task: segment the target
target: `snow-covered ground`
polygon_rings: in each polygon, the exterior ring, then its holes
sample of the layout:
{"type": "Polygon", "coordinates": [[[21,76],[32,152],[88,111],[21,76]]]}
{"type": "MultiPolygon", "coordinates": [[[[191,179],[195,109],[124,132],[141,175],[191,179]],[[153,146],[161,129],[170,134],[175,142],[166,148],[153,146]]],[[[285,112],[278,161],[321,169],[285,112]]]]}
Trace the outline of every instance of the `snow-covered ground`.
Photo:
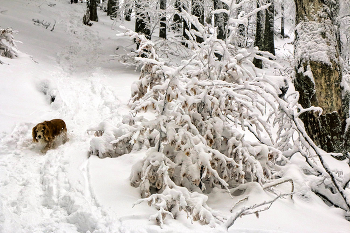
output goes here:
{"type": "MultiPolygon", "coordinates": [[[[138,79],[138,73],[131,68],[127,68],[117,62],[113,56],[118,46],[127,46],[131,44],[128,39],[114,36],[118,31],[118,24],[110,20],[103,12],[99,11],[99,22],[90,27],[82,25],[82,18],[85,11],[85,4],[71,4],[65,0],[0,0],[0,28],[11,27],[19,32],[15,35],[20,56],[15,59],[0,58],[5,64],[0,65],[0,233],[25,232],[199,232],[226,232],[223,226],[214,228],[191,221],[184,214],[176,220],[166,219],[163,229],[147,218],[156,211],[145,204],[133,205],[140,197],[139,190],[130,186],[129,177],[132,165],[143,158],[144,151],[132,153],[115,158],[100,159],[95,156],[89,156],[90,140],[95,136],[87,131],[104,121],[116,126],[128,111],[127,103],[129,99],[132,82],[138,79]],[[43,155],[37,146],[32,143],[31,129],[39,122],[59,117],[66,121],[70,141],[43,155]],[[47,28],[34,22],[51,23],[47,28]],[[55,101],[51,103],[51,96],[55,96],[55,101]]],[[[309,190],[303,173],[299,172],[301,168],[291,165],[288,172],[295,183],[296,193],[292,199],[286,198],[275,202],[268,211],[261,212],[258,218],[252,215],[238,219],[228,232],[350,232],[350,222],[346,221],[341,210],[327,206],[309,190]]],[[[209,205],[223,216],[230,217],[230,209],[239,201],[249,196],[249,200],[238,204],[234,212],[244,206],[272,200],[276,195],[259,192],[259,187],[249,186],[244,192],[237,190],[233,193],[233,199],[222,190],[215,190],[209,196],[209,205]]],[[[289,192],[291,188],[288,182],[276,188],[280,192],[289,192]]]]}

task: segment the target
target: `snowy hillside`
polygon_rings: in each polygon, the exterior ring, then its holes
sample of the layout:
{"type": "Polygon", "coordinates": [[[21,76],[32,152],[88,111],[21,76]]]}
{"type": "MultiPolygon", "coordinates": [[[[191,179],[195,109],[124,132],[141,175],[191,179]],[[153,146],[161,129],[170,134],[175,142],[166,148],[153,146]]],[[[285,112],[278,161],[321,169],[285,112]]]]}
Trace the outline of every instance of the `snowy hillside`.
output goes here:
{"type": "MultiPolygon", "coordinates": [[[[14,34],[18,51],[18,58],[12,59],[0,57],[4,64],[0,64],[0,233],[35,232],[103,232],[227,232],[226,227],[218,224],[214,227],[190,221],[184,213],[175,220],[167,218],[162,228],[148,218],[157,211],[144,203],[133,206],[140,198],[140,190],[131,186],[129,179],[133,165],[144,158],[146,151],[135,152],[118,157],[101,159],[96,156],[89,156],[90,142],[95,136],[89,130],[104,122],[111,127],[118,125],[129,111],[128,105],[132,83],[138,79],[140,73],[119,63],[114,57],[117,46],[131,47],[131,41],[126,37],[117,37],[119,25],[108,18],[103,11],[99,11],[99,21],[91,27],[82,24],[82,18],[85,12],[86,4],[71,4],[65,0],[0,0],[0,28],[10,27],[18,33],[14,34]],[[56,118],[61,118],[67,123],[69,142],[43,154],[32,141],[32,129],[37,123],[56,118]]],[[[302,171],[303,167],[298,166],[301,159],[295,156],[285,173],[294,181],[295,193],[292,200],[289,196],[276,201],[268,210],[256,215],[245,216],[237,220],[228,232],[311,232],[350,233],[350,222],[346,221],[342,210],[328,206],[312,192],[307,182],[311,181],[302,171]]],[[[265,192],[260,188],[253,185],[245,185],[232,191],[232,198],[223,190],[215,189],[209,194],[208,204],[219,216],[228,219],[245,206],[249,206],[274,199],[276,195],[265,192]],[[248,197],[248,201],[241,201],[248,197]]],[[[276,187],[275,193],[289,193],[292,185],[287,182],[276,187]]],[[[341,176],[348,176],[344,165],[333,164],[341,176]]]]}

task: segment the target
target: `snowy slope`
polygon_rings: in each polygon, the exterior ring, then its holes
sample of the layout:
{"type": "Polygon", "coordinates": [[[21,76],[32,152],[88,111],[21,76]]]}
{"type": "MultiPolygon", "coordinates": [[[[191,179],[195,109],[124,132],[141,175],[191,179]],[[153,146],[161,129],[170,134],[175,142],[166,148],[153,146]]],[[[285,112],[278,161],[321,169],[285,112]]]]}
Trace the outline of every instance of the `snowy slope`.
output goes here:
{"type": "MultiPolygon", "coordinates": [[[[71,4],[64,0],[0,0],[0,28],[11,27],[18,32],[15,36],[20,53],[17,59],[0,58],[5,64],[0,67],[0,233],[27,232],[226,232],[220,225],[215,228],[190,222],[184,213],[178,220],[167,219],[163,229],[147,218],[156,211],[143,203],[133,207],[134,203],[140,198],[138,189],[131,187],[128,180],[132,165],[144,157],[144,152],[133,153],[116,158],[100,159],[94,156],[88,157],[90,141],[94,136],[87,131],[104,121],[116,126],[121,121],[122,115],[128,114],[127,104],[132,82],[138,79],[138,73],[119,64],[113,57],[117,47],[131,45],[127,38],[116,38],[118,25],[105,16],[103,12],[99,12],[100,21],[89,28],[81,24],[86,4],[71,4]],[[66,122],[70,141],[56,149],[48,151],[45,155],[41,154],[38,147],[32,143],[31,129],[36,123],[53,118],[62,118],[66,122]],[[47,29],[40,25],[35,25],[34,21],[40,21],[51,24],[47,29]],[[50,104],[51,96],[55,96],[55,101],[50,104]]],[[[293,200],[286,198],[277,202],[267,211],[261,213],[259,219],[252,215],[241,218],[230,228],[229,232],[350,232],[350,223],[345,220],[342,211],[327,206],[308,189],[304,182],[305,178],[296,166],[290,166],[289,170],[290,178],[294,179],[297,192],[302,190],[302,195],[294,195],[293,200]]],[[[232,200],[223,190],[216,190],[210,195],[209,205],[226,217],[231,216],[230,210],[237,202],[249,195],[249,200],[245,204],[250,205],[273,199],[275,195],[263,193],[256,187],[248,185],[243,195],[239,190],[232,200]]],[[[286,183],[280,186],[277,191],[290,192],[290,184],[286,183]]],[[[241,203],[234,210],[238,210],[245,205],[241,203]]]]}

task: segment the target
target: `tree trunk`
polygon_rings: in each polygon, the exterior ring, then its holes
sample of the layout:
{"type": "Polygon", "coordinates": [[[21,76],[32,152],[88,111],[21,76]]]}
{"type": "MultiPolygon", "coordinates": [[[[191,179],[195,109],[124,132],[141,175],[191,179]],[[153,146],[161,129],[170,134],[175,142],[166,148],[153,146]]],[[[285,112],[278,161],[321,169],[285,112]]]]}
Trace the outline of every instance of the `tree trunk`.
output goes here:
{"type": "Polygon", "coordinates": [[[136,18],[135,25],[135,32],[140,33],[145,35],[147,39],[151,39],[151,31],[149,27],[150,17],[146,9],[147,2],[145,2],[141,0],[136,0],[135,3],[136,18]]]}
{"type": "Polygon", "coordinates": [[[175,0],[174,6],[175,10],[175,13],[173,17],[173,25],[171,27],[173,30],[180,31],[181,26],[182,22],[182,17],[177,13],[180,13],[182,10],[182,4],[180,0],[175,0]]]}
{"type": "Polygon", "coordinates": [[[285,3],[281,2],[281,37],[284,38],[285,38],[285,33],[284,20],[285,22],[284,13],[284,4],[285,3]]]}
{"type": "Polygon", "coordinates": [[[113,19],[117,17],[118,17],[119,11],[119,0],[115,0],[115,4],[116,5],[112,6],[112,11],[110,17],[112,19],[113,19]]]}
{"type": "Polygon", "coordinates": [[[162,38],[166,39],[166,28],[167,30],[166,23],[166,0],[159,0],[160,8],[161,9],[160,22],[159,37],[162,38]]]}
{"type": "Polygon", "coordinates": [[[132,8],[133,7],[132,0],[126,0],[123,2],[124,6],[124,17],[126,21],[131,21],[132,8]]]}
{"type": "MultiPolygon", "coordinates": [[[[237,42],[238,47],[242,47],[240,48],[246,47],[247,33],[247,29],[245,25],[243,24],[239,24],[238,27],[238,38],[237,42]]],[[[242,11],[242,7],[239,7],[237,10],[237,15],[239,15],[242,11]]],[[[236,0],[237,4],[243,1],[241,0],[236,0]]]]}
{"type": "Polygon", "coordinates": [[[274,55],[275,55],[274,36],[274,0],[270,0],[269,3],[271,3],[271,4],[268,9],[265,10],[265,29],[263,42],[263,46],[262,50],[265,51],[267,51],[274,55]]]}
{"type": "Polygon", "coordinates": [[[91,21],[95,21],[98,22],[97,8],[97,4],[96,0],[91,0],[88,2],[89,6],[90,18],[91,21]]]}
{"type": "MultiPolygon", "coordinates": [[[[186,31],[189,31],[189,26],[186,19],[184,18],[182,18],[182,22],[183,24],[182,29],[182,33],[184,40],[181,44],[187,47],[188,47],[188,43],[185,41],[190,39],[189,38],[189,37],[186,31]]],[[[186,6],[182,3],[181,7],[181,11],[186,11],[188,10],[187,6],[186,6]]]]}
{"type": "MultiPolygon", "coordinates": [[[[204,25],[204,0],[192,0],[192,15],[196,16],[201,24],[204,25]]],[[[196,42],[201,43],[204,41],[202,37],[198,36],[196,36],[196,42]]],[[[191,27],[191,29],[197,30],[196,26],[192,24],[191,27]]]]}
{"type": "MultiPolygon", "coordinates": [[[[214,14],[214,25],[217,29],[217,38],[222,40],[226,39],[226,27],[228,19],[228,15],[225,13],[214,14]]],[[[220,0],[214,0],[214,10],[223,9],[228,9],[228,6],[220,0]]]]}
{"type": "Polygon", "coordinates": [[[323,110],[321,117],[313,112],[308,112],[301,115],[303,121],[308,134],[319,147],[328,152],[345,153],[349,148],[347,140],[348,135],[345,131],[346,122],[345,121],[348,116],[348,101],[343,100],[341,87],[342,75],[339,58],[339,47],[337,39],[337,28],[334,23],[337,16],[338,8],[338,1],[331,2],[331,1],[316,0],[312,1],[306,0],[295,0],[296,8],[296,28],[295,55],[297,62],[295,69],[296,75],[294,82],[296,90],[299,91],[299,102],[305,109],[314,106],[321,107],[323,110]]]}
{"type": "MultiPolygon", "coordinates": [[[[262,10],[257,13],[256,24],[256,32],[254,46],[258,47],[261,51],[263,48],[263,17],[264,19],[262,10]]],[[[262,67],[262,60],[254,58],[253,63],[255,66],[261,69],[262,67]]],[[[259,0],[257,0],[257,8],[261,7],[259,0]]]]}
{"type": "Polygon", "coordinates": [[[107,16],[109,16],[113,14],[113,7],[117,6],[116,5],[116,0],[108,0],[107,5],[107,16]]]}

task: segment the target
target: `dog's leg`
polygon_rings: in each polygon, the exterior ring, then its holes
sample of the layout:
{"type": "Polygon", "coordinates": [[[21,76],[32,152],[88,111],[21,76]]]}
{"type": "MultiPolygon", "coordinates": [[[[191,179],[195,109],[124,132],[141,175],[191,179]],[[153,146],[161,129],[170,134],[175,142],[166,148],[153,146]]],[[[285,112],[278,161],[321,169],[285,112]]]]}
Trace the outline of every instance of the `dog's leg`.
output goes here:
{"type": "Polygon", "coordinates": [[[69,141],[67,134],[67,132],[63,132],[63,136],[62,134],[63,138],[63,144],[67,142],[68,141],[69,141]]]}
{"type": "Polygon", "coordinates": [[[49,150],[50,146],[49,144],[51,143],[47,143],[46,146],[40,151],[44,154],[47,154],[45,153],[49,150]]]}

